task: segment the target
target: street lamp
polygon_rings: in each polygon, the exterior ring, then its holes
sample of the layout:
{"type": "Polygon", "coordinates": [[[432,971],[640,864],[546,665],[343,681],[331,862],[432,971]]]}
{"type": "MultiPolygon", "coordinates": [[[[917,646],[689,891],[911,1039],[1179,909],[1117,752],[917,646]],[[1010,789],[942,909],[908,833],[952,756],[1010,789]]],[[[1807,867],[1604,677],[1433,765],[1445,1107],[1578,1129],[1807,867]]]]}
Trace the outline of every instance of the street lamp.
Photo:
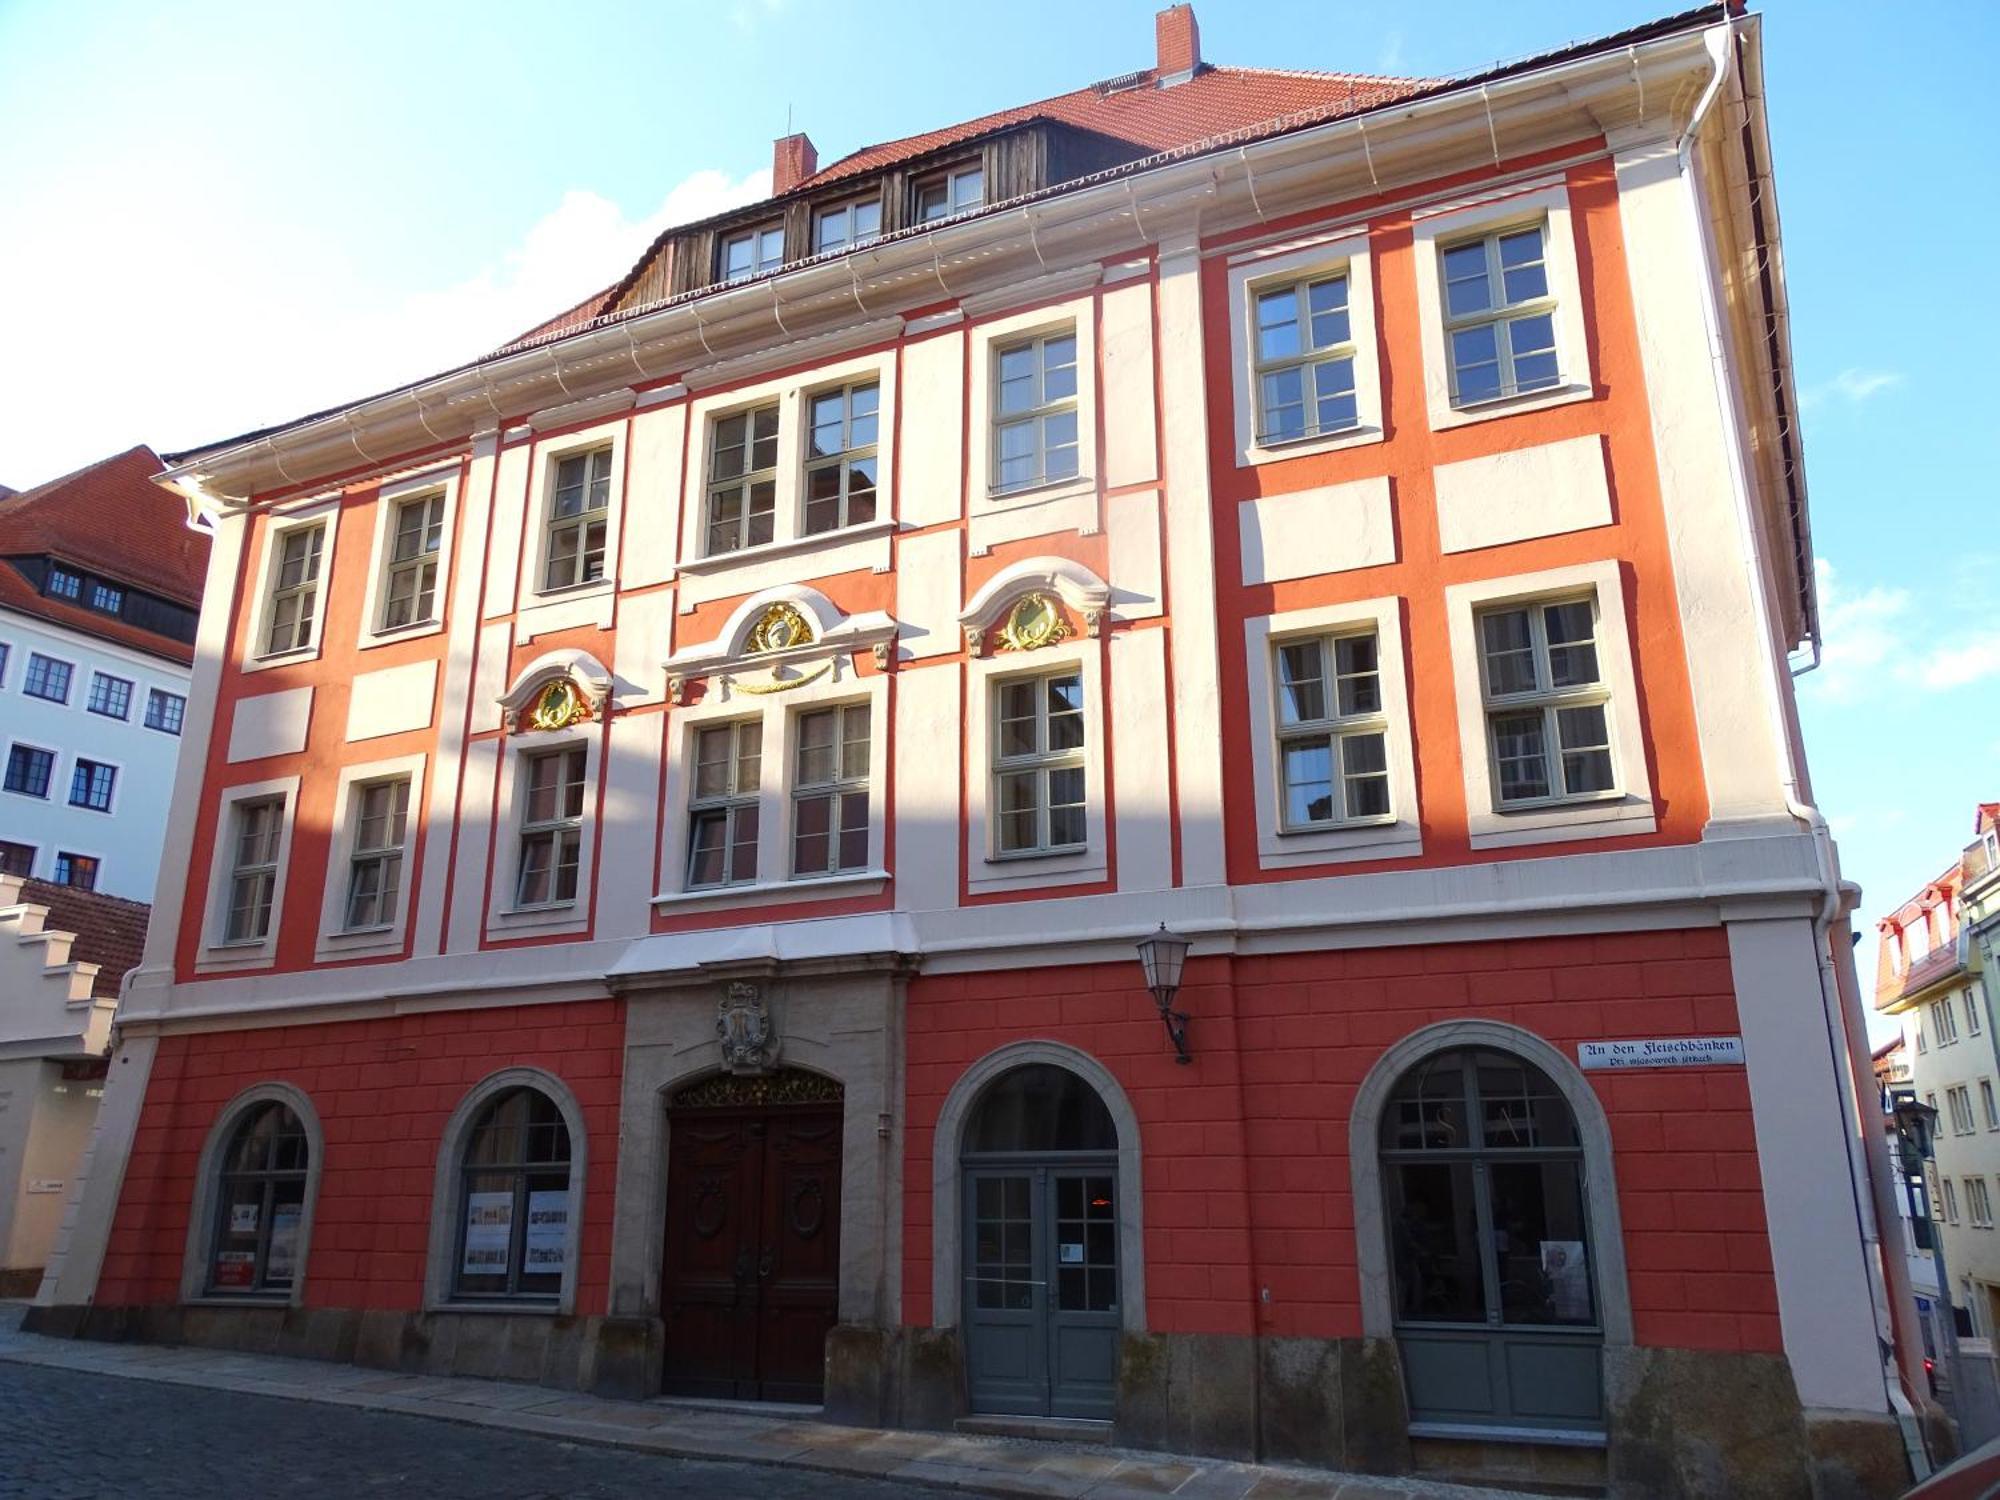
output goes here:
{"type": "Polygon", "coordinates": [[[1183,964],[1191,941],[1169,931],[1162,922],[1157,932],[1141,940],[1137,945],[1147,985],[1175,1049],[1177,1062],[1186,1064],[1192,1061],[1186,1045],[1187,1015],[1173,1008],[1173,1002],[1180,986],[1183,964]]]}

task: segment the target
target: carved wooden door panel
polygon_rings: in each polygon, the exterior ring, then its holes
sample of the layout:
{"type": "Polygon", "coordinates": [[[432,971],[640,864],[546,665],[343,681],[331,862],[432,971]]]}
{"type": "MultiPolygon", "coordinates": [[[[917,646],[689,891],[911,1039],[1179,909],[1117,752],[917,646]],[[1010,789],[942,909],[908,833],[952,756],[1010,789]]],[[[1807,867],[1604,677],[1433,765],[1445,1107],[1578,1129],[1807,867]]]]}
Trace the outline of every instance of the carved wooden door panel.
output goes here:
{"type": "Polygon", "coordinates": [[[666,1331],[665,1389],[672,1394],[738,1398],[756,1395],[757,1272],[764,1121],[743,1114],[715,1114],[677,1116],[670,1133],[664,1291],[666,1331]]]}
{"type": "Polygon", "coordinates": [[[837,1319],[841,1119],[837,1111],[774,1115],[769,1119],[762,1170],[762,1241],[758,1264],[759,1288],[758,1369],[762,1399],[817,1402],[822,1398],[825,1337],[837,1319]]]}

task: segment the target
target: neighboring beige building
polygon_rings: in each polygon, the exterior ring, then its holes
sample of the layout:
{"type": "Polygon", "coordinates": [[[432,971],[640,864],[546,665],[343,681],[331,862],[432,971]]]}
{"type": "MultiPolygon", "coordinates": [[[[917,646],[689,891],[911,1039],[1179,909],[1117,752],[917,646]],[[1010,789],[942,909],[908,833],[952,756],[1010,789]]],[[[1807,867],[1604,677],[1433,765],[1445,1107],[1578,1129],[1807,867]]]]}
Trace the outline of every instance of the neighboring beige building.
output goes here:
{"type": "Polygon", "coordinates": [[[146,904],[11,875],[0,875],[0,1296],[28,1296],[36,1290],[57,1232],[64,1203],[86,1150],[101,1096],[120,981],[140,955],[150,909],[146,904]]]}

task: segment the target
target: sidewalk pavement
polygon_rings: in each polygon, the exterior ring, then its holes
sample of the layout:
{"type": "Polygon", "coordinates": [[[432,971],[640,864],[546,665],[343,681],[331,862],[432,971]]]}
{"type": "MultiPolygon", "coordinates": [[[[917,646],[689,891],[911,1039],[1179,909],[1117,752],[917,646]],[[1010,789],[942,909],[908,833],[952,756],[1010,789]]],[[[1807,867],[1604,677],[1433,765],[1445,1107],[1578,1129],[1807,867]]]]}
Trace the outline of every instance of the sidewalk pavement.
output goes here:
{"type": "Polygon", "coordinates": [[[19,1331],[24,1304],[0,1302],[0,1361],[403,1414],[661,1455],[785,1466],[1006,1497],[1062,1497],[1080,1500],[1378,1500],[1521,1500],[1518,1494],[1417,1479],[1362,1477],[1315,1469],[1258,1465],[1029,1439],[845,1427],[819,1421],[797,1406],[764,1413],[731,1404],[662,1400],[631,1402],[477,1378],[405,1375],[341,1364],[179,1347],[55,1339],[19,1331]]]}

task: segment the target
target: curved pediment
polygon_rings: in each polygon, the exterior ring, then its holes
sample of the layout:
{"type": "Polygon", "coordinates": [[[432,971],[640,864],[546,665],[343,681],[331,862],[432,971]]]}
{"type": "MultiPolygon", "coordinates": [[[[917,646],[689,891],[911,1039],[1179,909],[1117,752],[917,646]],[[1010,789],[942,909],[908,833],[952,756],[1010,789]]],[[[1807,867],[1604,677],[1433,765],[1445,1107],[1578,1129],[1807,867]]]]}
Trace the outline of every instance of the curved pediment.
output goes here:
{"type": "Polygon", "coordinates": [[[609,697],[613,681],[612,674],[592,654],[579,648],[563,648],[543,654],[523,668],[505,693],[498,697],[506,726],[514,730],[557,730],[596,716],[609,697]]]}
{"type": "Polygon", "coordinates": [[[1031,650],[1066,639],[1075,632],[1064,617],[1065,610],[1081,617],[1088,635],[1098,636],[1110,598],[1111,588],[1087,566],[1066,558],[1036,557],[1014,563],[996,573],[975,594],[959,616],[969,652],[979,654],[989,636],[997,631],[999,644],[1010,650],[1031,650]]]}
{"type": "Polygon", "coordinates": [[[681,648],[665,660],[670,686],[692,677],[872,649],[882,667],[899,629],[893,617],[879,610],[846,615],[821,592],[807,585],[787,584],[762,590],[741,602],[713,640],[681,648]]]}

